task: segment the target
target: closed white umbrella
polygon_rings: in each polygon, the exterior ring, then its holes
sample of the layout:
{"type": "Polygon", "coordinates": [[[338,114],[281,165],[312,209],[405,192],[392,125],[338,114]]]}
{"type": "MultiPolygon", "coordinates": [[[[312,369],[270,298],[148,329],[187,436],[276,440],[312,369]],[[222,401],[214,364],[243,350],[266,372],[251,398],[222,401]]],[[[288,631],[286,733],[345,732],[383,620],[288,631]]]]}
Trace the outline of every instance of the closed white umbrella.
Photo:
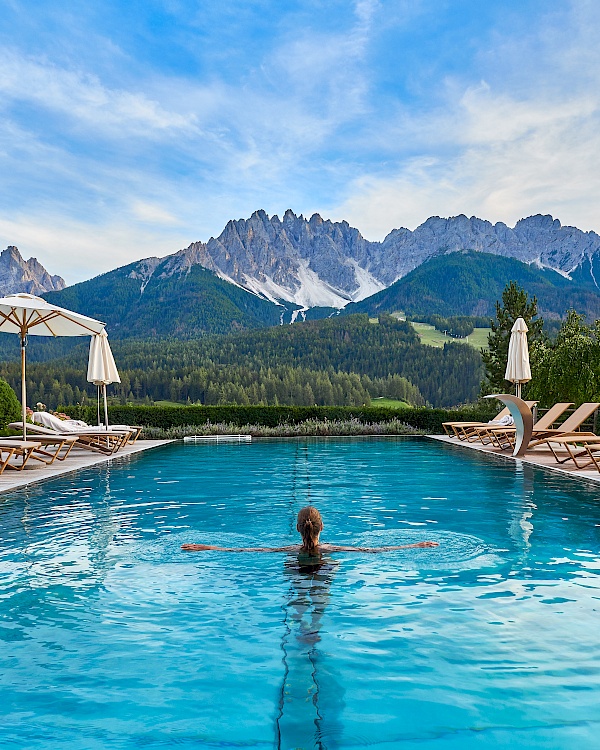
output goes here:
{"type": "MultiPolygon", "coordinates": [[[[112,383],[120,383],[121,381],[108,340],[107,332],[103,329],[100,333],[92,337],[90,341],[90,349],[88,365],[87,380],[93,383],[99,388],[103,388],[105,423],[106,430],[108,428],[108,416],[106,390],[106,385],[112,383]]],[[[99,401],[98,396],[98,424],[100,424],[99,401]]]]}
{"type": "Polygon", "coordinates": [[[516,384],[516,396],[521,399],[521,384],[531,380],[531,373],[527,337],[528,328],[523,318],[519,317],[515,322],[511,330],[505,379],[516,384]]]}
{"type": "Polygon", "coordinates": [[[26,384],[25,371],[26,361],[25,350],[28,336],[79,336],[94,335],[101,332],[104,328],[104,323],[88,317],[51,304],[43,299],[29,294],[21,293],[0,298],[0,332],[15,333],[19,335],[21,343],[21,361],[22,387],[21,391],[23,430],[23,437],[26,438],[26,384]]]}

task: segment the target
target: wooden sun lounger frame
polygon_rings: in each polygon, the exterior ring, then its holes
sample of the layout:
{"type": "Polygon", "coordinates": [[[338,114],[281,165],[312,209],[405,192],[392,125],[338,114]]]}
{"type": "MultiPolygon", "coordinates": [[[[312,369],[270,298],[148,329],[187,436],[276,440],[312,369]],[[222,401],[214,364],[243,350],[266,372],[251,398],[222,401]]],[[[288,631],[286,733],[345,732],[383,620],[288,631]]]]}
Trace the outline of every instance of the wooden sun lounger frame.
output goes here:
{"type": "Polygon", "coordinates": [[[6,469],[10,469],[19,471],[23,470],[34,452],[41,449],[41,443],[33,441],[29,441],[5,439],[0,439],[0,475],[6,469]],[[21,457],[21,464],[10,463],[10,459],[16,455],[21,457]],[[6,458],[3,457],[6,452],[6,458]]]}
{"type": "Polygon", "coordinates": [[[585,469],[593,464],[600,473],[600,436],[597,436],[592,433],[576,433],[568,435],[558,435],[547,438],[544,442],[552,453],[558,464],[563,464],[571,460],[577,469],[585,469]],[[568,455],[562,457],[557,451],[556,445],[563,447],[568,455]],[[587,459],[582,463],[581,458],[587,455],[587,459]]]}
{"type": "MultiPolygon", "coordinates": [[[[579,432],[580,426],[600,407],[600,403],[594,402],[587,402],[580,405],[567,419],[563,424],[556,428],[551,428],[537,429],[534,425],[531,438],[527,447],[531,449],[546,442],[550,438],[554,436],[564,436],[579,435],[587,437],[594,437],[594,432],[579,432]]],[[[514,446],[514,433],[506,433],[506,439],[514,446]]]]}
{"type": "MultiPolygon", "coordinates": [[[[453,431],[455,436],[460,440],[471,442],[482,442],[482,444],[495,443],[495,430],[508,431],[514,430],[514,428],[505,425],[493,424],[499,419],[510,414],[510,410],[506,406],[494,419],[487,423],[465,422],[446,423],[453,431]]],[[[531,410],[538,402],[536,401],[527,401],[526,404],[531,410]]]]}
{"type": "MultiPolygon", "coordinates": [[[[485,398],[497,398],[505,402],[510,409],[515,421],[515,430],[506,429],[500,432],[487,429],[485,433],[487,439],[496,441],[497,446],[504,447],[500,441],[501,436],[505,439],[508,447],[513,447],[513,456],[517,457],[522,456],[529,450],[546,441],[553,436],[579,435],[585,437],[595,437],[593,433],[578,432],[581,425],[600,407],[600,403],[594,402],[587,402],[579,406],[567,420],[557,428],[546,428],[536,430],[533,424],[531,411],[523,401],[510,394],[496,394],[485,398]]],[[[563,405],[556,405],[557,408],[563,405]]]]}
{"type": "MultiPolygon", "coordinates": [[[[457,428],[460,432],[460,428],[464,426],[466,428],[476,426],[482,426],[488,423],[480,422],[451,421],[442,423],[442,426],[445,432],[448,437],[457,437],[463,440],[458,433],[457,428]]],[[[494,417],[492,421],[495,421],[510,414],[509,410],[506,406],[494,417]]]]}
{"type": "MultiPolygon", "coordinates": [[[[39,442],[41,446],[32,453],[31,458],[42,462],[50,466],[57,459],[61,461],[66,459],[77,441],[75,437],[59,436],[48,436],[36,435],[33,442],[39,442]],[[64,448],[64,454],[60,454],[64,448]]],[[[17,440],[19,438],[12,438],[17,440]]]]}
{"type": "MultiPolygon", "coordinates": [[[[514,449],[516,440],[516,428],[513,426],[493,426],[491,425],[486,428],[479,428],[475,431],[481,436],[482,443],[486,444],[485,439],[493,444],[500,450],[514,449]]],[[[554,405],[544,414],[532,428],[532,434],[547,432],[557,420],[574,403],[570,402],[562,402],[554,405]]],[[[529,406],[530,402],[524,402],[529,406]]]]}
{"type": "Polygon", "coordinates": [[[97,432],[91,431],[86,431],[82,433],[69,433],[70,436],[77,438],[77,445],[80,447],[100,452],[109,455],[114,454],[130,441],[131,431],[126,431],[118,432],[114,431],[98,430],[97,432]]]}
{"type": "MultiPolygon", "coordinates": [[[[106,455],[112,455],[125,445],[131,439],[131,430],[105,430],[101,428],[92,428],[84,430],[62,433],[37,424],[28,424],[27,428],[34,436],[34,441],[39,436],[65,440],[66,442],[75,437],[75,446],[100,452],[106,455]]],[[[23,426],[21,422],[14,422],[8,426],[13,429],[22,430],[23,426]]]]}
{"type": "Polygon", "coordinates": [[[127,440],[128,444],[134,444],[139,437],[143,429],[143,426],[136,426],[130,425],[125,426],[117,425],[111,428],[109,425],[109,429],[118,430],[126,430],[130,431],[130,437],[128,441],[127,440]]]}

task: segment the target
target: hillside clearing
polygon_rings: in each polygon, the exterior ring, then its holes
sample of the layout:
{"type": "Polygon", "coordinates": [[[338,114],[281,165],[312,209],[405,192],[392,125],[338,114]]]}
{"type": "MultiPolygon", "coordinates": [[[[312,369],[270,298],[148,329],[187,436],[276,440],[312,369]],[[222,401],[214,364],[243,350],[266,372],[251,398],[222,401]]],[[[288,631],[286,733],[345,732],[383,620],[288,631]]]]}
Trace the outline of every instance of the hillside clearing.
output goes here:
{"type": "Polygon", "coordinates": [[[419,336],[422,344],[442,348],[445,343],[453,342],[469,344],[475,348],[481,350],[487,348],[487,339],[491,329],[489,328],[475,328],[472,334],[465,338],[455,338],[444,335],[444,333],[437,330],[432,326],[428,324],[417,322],[411,322],[411,324],[419,336]]]}
{"type": "Polygon", "coordinates": [[[371,397],[371,405],[373,406],[389,408],[396,409],[401,409],[410,408],[410,405],[406,402],[401,400],[393,399],[385,397],[371,397]]]}

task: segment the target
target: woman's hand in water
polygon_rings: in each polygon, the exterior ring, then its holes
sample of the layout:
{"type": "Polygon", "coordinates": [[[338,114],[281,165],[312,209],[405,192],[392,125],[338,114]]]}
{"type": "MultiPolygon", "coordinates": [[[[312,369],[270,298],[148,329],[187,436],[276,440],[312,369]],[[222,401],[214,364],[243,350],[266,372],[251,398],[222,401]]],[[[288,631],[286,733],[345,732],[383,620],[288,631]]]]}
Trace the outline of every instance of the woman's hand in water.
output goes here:
{"type": "Polygon", "coordinates": [[[413,545],[412,546],[420,548],[428,548],[435,547],[439,546],[439,543],[434,542],[430,541],[423,541],[425,542],[420,542],[413,545]]]}
{"type": "Polygon", "coordinates": [[[187,551],[199,551],[212,550],[219,549],[219,547],[210,545],[198,544],[183,544],[181,547],[182,550],[187,551]]]}

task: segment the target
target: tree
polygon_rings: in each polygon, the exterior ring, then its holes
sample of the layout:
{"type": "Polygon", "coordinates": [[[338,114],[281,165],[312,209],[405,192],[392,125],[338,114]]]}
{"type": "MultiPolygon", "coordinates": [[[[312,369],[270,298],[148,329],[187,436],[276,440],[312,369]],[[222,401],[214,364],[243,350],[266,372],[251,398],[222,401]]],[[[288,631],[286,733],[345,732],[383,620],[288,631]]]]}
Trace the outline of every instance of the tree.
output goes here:
{"type": "Polygon", "coordinates": [[[559,402],[572,402],[578,405],[584,402],[600,401],[600,320],[593,327],[583,324],[584,316],[578,314],[573,310],[569,310],[553,345],[547,342],[539,348],[535,369],[536,375],[527,394],[538,400],[544,407],[559,402]]]}
{"type": "Polygon", "coordinates": [[[0,428],[4,429],[8,423],[19,420],[21,415],[21,406],[14,391],[6,381],[0,379],[0,428]]]}
{"type": "Polygon", "coordinates": [[[488,336],[488,350],[482,353],[486,374],[482,386],[482,395],[490,393],[506,391],[508,384],[504,377],[506,368],[511,330],[517,318],[522,316],[529,330],[528,335],[529,347],[535,358],[536,347],[540,346],[544,340],[543,325],[543,319],[537,316],[537,300],[535,296],[530,300],[527,293],[512,280],[506,286],[502,294],[502,303],[496,301],[496,320],[491,321],[491,332],[488,336]]]}

